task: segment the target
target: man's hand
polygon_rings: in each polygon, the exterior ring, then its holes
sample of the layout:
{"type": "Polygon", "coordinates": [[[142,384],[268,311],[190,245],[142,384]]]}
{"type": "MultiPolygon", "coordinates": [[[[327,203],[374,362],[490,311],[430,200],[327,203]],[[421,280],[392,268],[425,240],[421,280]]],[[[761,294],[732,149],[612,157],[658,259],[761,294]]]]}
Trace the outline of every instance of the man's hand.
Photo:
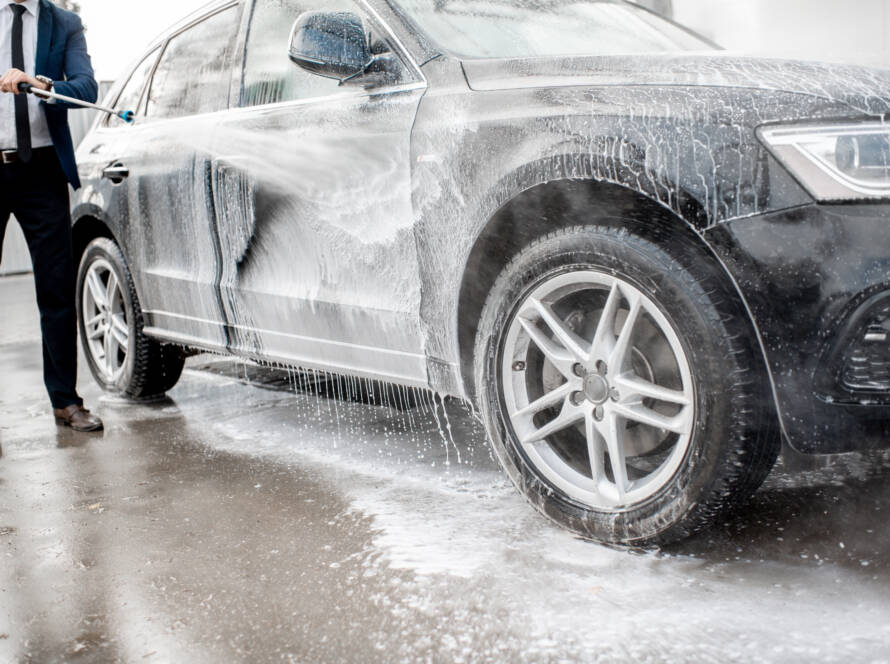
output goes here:
{"type": "Polygon", "coordinates": [[[47,85],[39,81],[35,78],[18,69],[11,69],[0,78],[0,92],[18,94],[20,93],[18,86],[21,83],[27,83],[38,89],[47,90],[47,85]]]}

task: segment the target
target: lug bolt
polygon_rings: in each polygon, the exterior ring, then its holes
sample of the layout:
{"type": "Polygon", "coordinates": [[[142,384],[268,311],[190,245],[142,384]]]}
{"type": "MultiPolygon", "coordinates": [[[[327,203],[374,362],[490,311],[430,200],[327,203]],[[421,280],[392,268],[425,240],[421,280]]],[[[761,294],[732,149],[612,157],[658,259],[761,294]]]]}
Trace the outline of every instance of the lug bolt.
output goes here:
{"type": "Polygon", "coordinates": [[[571,395],[571,399],[572,403],[576,406],[583,404],[586,399],[584,392],[576,391],[571,395]]]}
{"type": "Polygon", "coordinates": [[[602,406],[599,406],[594,409],[593,415],[596,421],[601,422],[604,418],[604,410],[602,406]]]}
{"type": "Polygon", "coordinates": [[[601,361],[597,361],[596,366],[597,372],[602,376],[606,376],[608,371],[608,367],[604,361],[600,360],[601,361]]]}
{"type": "Polygon", "coordinates": [[[610,395],[612,400],[612,401],[617,402],[619,401],[621,397],[619,392],[617,388],[612,388],[610,395]]]}
{"type": "Polygon", "coordinates": [[[525,362],[520,361],[516,361],[512,366],[513,371],[516,372],[520,372],[525,371],[526,367],[526,366],[525,362]]]}
{"type": "Polygon", "coordinates": [[[576,363],[573,367],[573,371],[575,375],[582,378],[586,376],[586,371],[582,364],[576,363]]]}

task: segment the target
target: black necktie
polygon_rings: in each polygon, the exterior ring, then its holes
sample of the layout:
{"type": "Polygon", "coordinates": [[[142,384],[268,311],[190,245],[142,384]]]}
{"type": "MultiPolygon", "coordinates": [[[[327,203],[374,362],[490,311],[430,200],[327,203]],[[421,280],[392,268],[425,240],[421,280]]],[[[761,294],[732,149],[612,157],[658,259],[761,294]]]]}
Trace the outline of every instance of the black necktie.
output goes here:
{"type": "MultiPolygon", "coordinates": [[[[24,162],[30,161],[32,152],[31,145],[31,136],[27,94],[22,93],[14,95],[15,107],[15,119],[17,138],[17,150],[19,159],[24,162]]],[[[12,68],[26,71],[23,46],[23,15],[26,9],[22,4],[10,4],[14,16],[12,30],[12,68]]]]}

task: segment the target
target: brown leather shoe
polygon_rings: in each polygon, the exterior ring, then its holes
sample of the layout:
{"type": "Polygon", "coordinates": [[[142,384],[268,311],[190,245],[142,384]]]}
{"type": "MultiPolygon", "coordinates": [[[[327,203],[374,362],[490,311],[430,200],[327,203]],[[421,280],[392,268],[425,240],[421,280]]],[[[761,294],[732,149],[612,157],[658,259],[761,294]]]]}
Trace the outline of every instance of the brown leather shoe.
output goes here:
{"type": "Polygon", "coordinates": [[[54,409],[54,414],[57,424],[65,425],[79,432],[92,432],[102,430],[104,426],[102,421],[98,416],[91,414],[89,410],[79,405],[72,405],[62,409],[54,409]]]}

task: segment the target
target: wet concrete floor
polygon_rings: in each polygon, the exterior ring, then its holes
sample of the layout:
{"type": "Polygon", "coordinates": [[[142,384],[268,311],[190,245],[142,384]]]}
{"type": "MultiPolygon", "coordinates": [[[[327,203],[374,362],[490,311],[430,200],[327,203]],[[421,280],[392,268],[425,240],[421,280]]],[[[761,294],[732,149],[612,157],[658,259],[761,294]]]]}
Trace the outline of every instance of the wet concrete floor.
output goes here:
{"type": "Polygon", "coordinates": [[[890,662],[890,454],[848,455],[792,472],[780,466],[751,504],[711,532],[661,553],[617,551],[577,540],[539,517],[502,477],[474,420],[459,403],[409,402],[405,394],[352,399],[347,385],[326,384],[293,387],[298,377],[206,356],[194,358],[179,385],[161,402],[139,405],[101,395],[82,366],[82,392],[108,426],[104,434],[82,435],[55,427],[42,390],[37,320],[29,277],[0,278],[0,448],[0,662],[849,662],[890,662]]]}

